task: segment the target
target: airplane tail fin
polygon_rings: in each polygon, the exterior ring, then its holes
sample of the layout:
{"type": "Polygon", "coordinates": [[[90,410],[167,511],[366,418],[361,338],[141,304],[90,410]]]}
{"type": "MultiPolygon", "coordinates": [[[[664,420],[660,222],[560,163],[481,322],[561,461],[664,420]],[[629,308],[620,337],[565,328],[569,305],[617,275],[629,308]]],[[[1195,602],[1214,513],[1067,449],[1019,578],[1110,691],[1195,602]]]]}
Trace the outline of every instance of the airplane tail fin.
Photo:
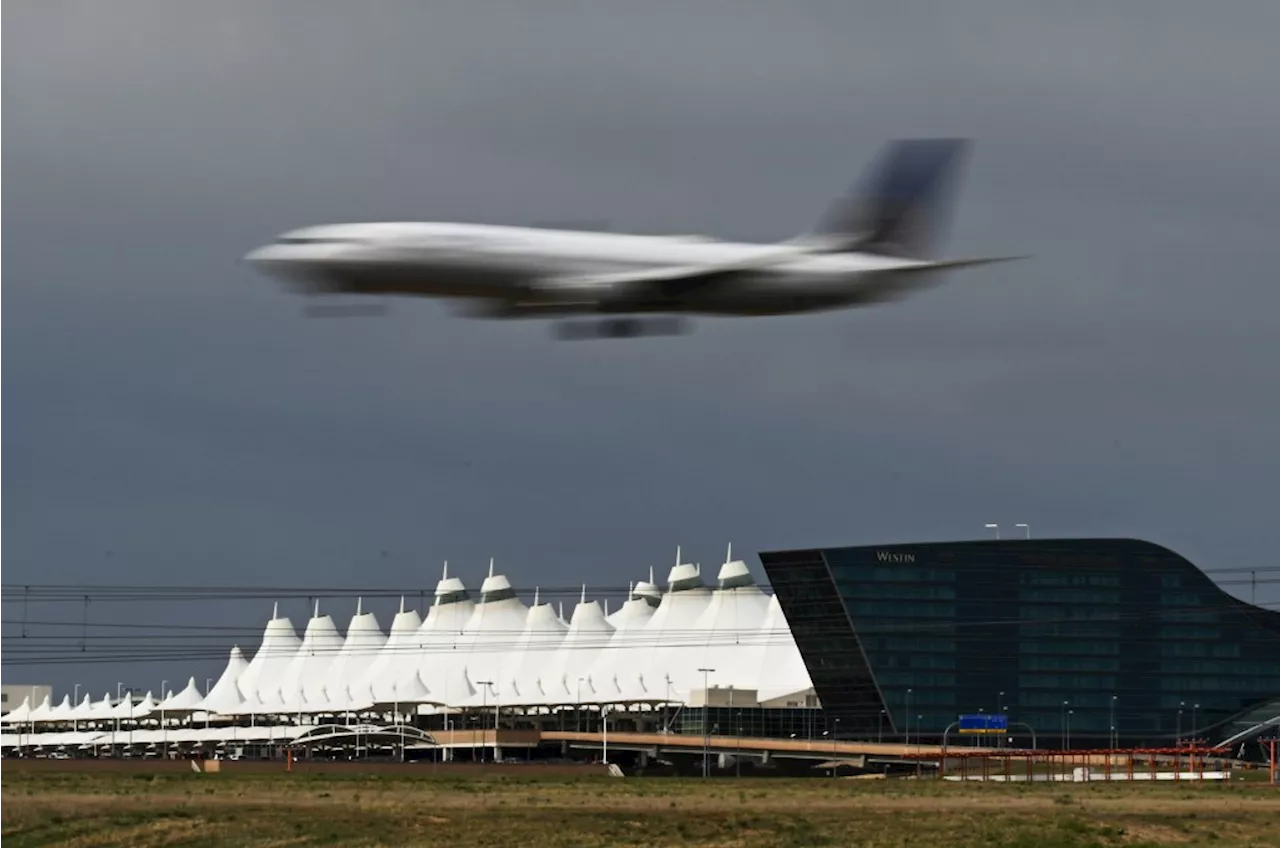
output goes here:
{"type": "Polygon", "coordinates": [[[914,258],[929,257],[943,235],[954,196],[955,184],[969,145],[966,139],[900,139],[890,142],[868,169],[861,183],[831,206],[812,231],[796,241],[819,245],[834,252],[855,251],[914,258]]]}

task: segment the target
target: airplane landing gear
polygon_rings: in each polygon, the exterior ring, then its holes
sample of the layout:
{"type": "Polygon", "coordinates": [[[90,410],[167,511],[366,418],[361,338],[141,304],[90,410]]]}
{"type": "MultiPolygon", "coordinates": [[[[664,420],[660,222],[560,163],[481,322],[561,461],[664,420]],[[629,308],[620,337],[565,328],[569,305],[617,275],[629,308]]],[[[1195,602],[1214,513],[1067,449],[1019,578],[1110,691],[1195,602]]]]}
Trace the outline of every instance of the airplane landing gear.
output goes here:
{"type": "Polygon", "coordinates": [[[613,338],[633,338],[647,336],[675,336],[688,332],[689,323],[677,317],[661,317],[657,318],[613,318],[596,321],[569,321],[557,323],[553,329],[558,340],[575,340],[613,338]]]}

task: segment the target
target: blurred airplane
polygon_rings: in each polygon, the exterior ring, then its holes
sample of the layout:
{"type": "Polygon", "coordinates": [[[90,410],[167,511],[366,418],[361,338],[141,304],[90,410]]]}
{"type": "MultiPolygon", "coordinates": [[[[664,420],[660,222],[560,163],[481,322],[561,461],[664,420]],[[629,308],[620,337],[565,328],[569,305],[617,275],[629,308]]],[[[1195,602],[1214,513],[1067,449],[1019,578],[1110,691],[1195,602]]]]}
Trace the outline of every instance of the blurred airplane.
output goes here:
{"type": "Polygon", "coordinates": [[[495,319],[591,317],[585,321],[560,321],[556,328],[560,338],[626,337],[680,333],[688,315],[763,316],[805,313],[883,303],[936,284],[945,271],[1019,258],[1001,257],[937,260],[928,258],[950,205],[950,191],[968,144],[962,139],[918,139],[889,142],[862,185],[835,203],[810,232],[776,244],[727,242],[699,236],[628,235],[607,232],[448,223],[358,223],[318,226],[289,232],[244,257],[249,263],[309,294],[398,295],[443,298],[460,304],[466,316],[495,319]]]}

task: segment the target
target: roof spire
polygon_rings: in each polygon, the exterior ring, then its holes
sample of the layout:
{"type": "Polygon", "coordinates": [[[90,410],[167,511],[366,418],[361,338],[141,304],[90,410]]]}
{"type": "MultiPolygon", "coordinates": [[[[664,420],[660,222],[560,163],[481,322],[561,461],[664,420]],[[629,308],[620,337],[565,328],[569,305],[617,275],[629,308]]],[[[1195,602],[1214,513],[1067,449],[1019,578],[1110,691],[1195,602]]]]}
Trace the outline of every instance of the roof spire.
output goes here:
{"type": "Polygon", "coordinates": [[[358,616],[362,615],[362,596],[358,597],[356,615],[358,616]]]}
{"type": "Polygon", "coordinates": [[[559,603],[559,616],[562,620],[564,617],[564,613],[563,602],[562,599],[559,603]]]}
{"type": "Polygon", "coordinates": [[[681,546],[677,545],[675,566],[681,565],[681,546]]]}
{"type": "Polygon", "coordinates": [[[314,608],[313,617],[319,618],[319,599],[318,597],[314,599],[314,608]]]}
{"type": "Polygon", "coordinates": [[[540,588],[535,586],[534,606],[538,606],[540,597],[540,588]]]}
{"type": "Polygon", "coordinates": [[[607,617],[609,613],[609,601],[607,596],[604,601],[604,613],[607,617]]]}
{"type": "Polygon", "coordinates": [[[494,559],[495,558],[491,557],[489,562],[488,577],[494,577],[494,559]]]}
{"type": "Polygon", "coordinates": [[[274,620],[279,618],[278,609],[278,600],[273,605],[273,613],[272,618],[274,620]]]}
{"type": "Polygon", "coordinates": [[[442,579],[448,579],[448,563],[447,558],[444,562],[443,568],[442,579]]]}
{"type": "Polygon", "coordinates": [[[586,600],[586,584],[584,583],[582,587],[581,599],[581,603],[585,604],[586,600]]]}
{"type": "Polygon", "coordinates": [[[732,562],[732,543],[730,542],[728,546],[725,563],[732,562]]]}
{"type": "Polygon", "coordinates": [[[656,586],[655,579],[655,571],[653,566],[651,565],[649,569],[649,583],[656,586]]]}
{"type": "Polygon", "coordinates": [[[401,614],[405,612],[405,596],[401,595],[400,599],[399,612],[401,614]]]}

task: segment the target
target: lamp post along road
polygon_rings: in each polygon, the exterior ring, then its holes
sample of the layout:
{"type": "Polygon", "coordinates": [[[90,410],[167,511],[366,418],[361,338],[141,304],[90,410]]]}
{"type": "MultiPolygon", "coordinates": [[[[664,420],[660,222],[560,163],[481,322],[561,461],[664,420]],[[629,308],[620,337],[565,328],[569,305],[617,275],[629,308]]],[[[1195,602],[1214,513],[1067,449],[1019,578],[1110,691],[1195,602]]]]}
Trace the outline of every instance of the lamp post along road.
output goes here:
{"type": "Polygon", "coordinates": [[[167,680],[162,680],[161,693],[161,711],[162,739],[162,759],[168,759],[167,742],[167,725],[165,713],[165,704],[168,699],[167,690],[167,680]]]}
{"type": "MultiPolygon", "coordinates": [[[[486,680],[475,681],[482,688],[481,738],[481,756],[483,761],[486,734],[484,726],[485,721],[484,718],[487,706],[487,700],[488,688],[492,681],[486,680]]],[[[495,748],[496,750],[497,732],[495,726],[495,748]]]]}
{"type": "Polygon", "coordinates": [[[707,719],[709,707],[709,673],[714,673],[715,669],[707,668],[699,668],[698,671],[704,675],[703,705],[703,714],[702,719],[704,743],[703,756],[703,779],[709,778],[709,739],[707,719]]]}

